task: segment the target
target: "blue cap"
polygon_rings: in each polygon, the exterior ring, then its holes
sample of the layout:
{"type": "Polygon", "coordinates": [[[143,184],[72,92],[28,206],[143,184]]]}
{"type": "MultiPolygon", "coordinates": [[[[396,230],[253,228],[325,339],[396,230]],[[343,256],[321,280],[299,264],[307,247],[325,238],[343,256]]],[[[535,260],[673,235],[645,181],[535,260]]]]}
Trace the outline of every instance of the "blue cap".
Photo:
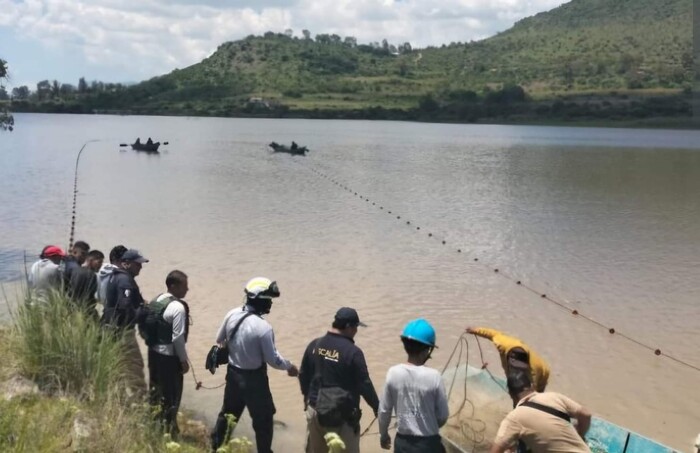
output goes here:
{"type": "Polygon", "coordinates": [[[144,257],[138,250],[134,249],[129,249],[122,255],[121,260],[123,261],[127,261],[141,263],[147,263],[150,261],[144,257]]]}

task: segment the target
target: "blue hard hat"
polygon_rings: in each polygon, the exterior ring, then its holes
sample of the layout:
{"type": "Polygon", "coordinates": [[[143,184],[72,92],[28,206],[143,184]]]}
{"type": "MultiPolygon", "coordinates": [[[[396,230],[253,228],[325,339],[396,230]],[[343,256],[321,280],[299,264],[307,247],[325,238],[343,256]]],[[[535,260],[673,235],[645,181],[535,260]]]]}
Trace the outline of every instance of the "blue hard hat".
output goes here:
{"type": "Polygon", "coordinates": [[[429,322],[421,318],[411,321],[406,325],[402,333],[401,338],[404,338],[422,343],[435,348],[436,338],[435,330],[429,322]]]}

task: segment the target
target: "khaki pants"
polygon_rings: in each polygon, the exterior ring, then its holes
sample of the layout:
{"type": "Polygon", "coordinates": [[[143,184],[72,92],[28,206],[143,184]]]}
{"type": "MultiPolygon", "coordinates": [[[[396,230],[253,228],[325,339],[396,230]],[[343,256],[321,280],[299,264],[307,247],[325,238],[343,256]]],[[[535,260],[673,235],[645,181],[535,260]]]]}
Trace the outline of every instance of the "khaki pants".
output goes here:
{"type": "Polygon", "coordinates": [[[324,435],[329,432],[334,432],[339,435],[345,444],[346,448],[343,453],[359,453],[360,433],[353,428],[349,424],[345,423],[338,428],[326,428],[321,426],[318,422],[315,409],[310,406],[306,409],[307,429],[307,438],[306,453],[327,453],[329,450],[324,439],[324,435]]]}

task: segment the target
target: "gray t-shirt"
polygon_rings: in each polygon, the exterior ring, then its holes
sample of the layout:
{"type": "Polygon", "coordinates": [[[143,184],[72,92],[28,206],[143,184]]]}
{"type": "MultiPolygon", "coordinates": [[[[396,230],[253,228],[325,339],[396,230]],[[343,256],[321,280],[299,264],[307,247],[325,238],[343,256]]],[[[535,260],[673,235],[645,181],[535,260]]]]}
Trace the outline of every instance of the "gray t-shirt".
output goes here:
{"type": "Polygon", "coordinates": [[[388,429],[394,409],[397,419],[397,432],[404,435],[421,436],[433,436],[439,434],[439,428],[446,423],[449,413],[448,404],[444,385],[440,374],[437,370],[427,367],[408,364],[399,364],[389,369],[380,403],[378,418],[380,434],[384,437],[388,436],[388,429]]]}
{"type": "Polygon", "coordinates": [[[37,297],[43,300],[47,297],[49,291],[60,289],[62,281],[59,266],[48,259],[41,259],[32,265],[28,274],[28,280],[29,288],[33,290],[37,297]]]}

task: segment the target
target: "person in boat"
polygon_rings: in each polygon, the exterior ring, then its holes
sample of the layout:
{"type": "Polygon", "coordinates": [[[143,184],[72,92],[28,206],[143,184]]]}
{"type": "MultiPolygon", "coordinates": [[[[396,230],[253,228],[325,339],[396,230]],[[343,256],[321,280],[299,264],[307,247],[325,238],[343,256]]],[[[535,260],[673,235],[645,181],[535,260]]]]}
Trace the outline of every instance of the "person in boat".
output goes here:
{"type": "Polygon", "coordinates": [[[584,407],[564,395],[553,392],[536,392],[532,385],[530,374],[522,370],[515,369],[509,374],[507,380],[508,391],[516,406],[502,421],[491,449],[489,453],[502,453],[513,448],[516,443],[520,442],[525,445],[518,447],[519,452],[525,447],[534,453],[544,453],[554,451],[576,453],[591,453],[584,440],[591,423],[591,413],[584,407]],[[576,419],[576,426],[572,425],[571,419],[576,419]]]}
{"type": "Polygon", "coordinates": [[[134,144],[136,145],[140,145],[141,144],[140,139],[140,137],[138,137],[135,142],[134,144]]]}
{"type": "Polygon", "coordinates": [[[466,332],[489,340],[493,342],[499,352],[503,368],[506,376],[514,369],[528,370],[535,388],[539,392],[543,392],[546,387],[550,373],[550,369],[546,361],[545,361],[522,341],[514,337],[509,336],[495,329],[483,328],[478,328],[467,327],[466,332]]]}
{"type": "Polygon", "coordinates": [[[146,145],[150,146],[151,144],[152,146],[153,142],[151,138],[149,137],[147,140],[146,145]]]}
{"type": "Polygon", "coordinates": [[[434,453],[445,452],[438,429],[446,423],[449,416],[448,402],[440,371],[424,366],[436,345],[436,337],[435,330],[429,322],[423,319],[415,319],[406,325],[400,337],[407,355],[407,362],[396,365],[389,369],[380,403],[378,417],[381,449],[391,449],[391,439],[388,432],[393,412],[397,414],[397,429],[394,452],[403,453],[434,453]]]}
{"type": "Polygon", "coordinates": [[[291,148],[291,150],[297,150],[298,148],[298,144],[297,146],[296,142],[292,141],[291,148]]]}

